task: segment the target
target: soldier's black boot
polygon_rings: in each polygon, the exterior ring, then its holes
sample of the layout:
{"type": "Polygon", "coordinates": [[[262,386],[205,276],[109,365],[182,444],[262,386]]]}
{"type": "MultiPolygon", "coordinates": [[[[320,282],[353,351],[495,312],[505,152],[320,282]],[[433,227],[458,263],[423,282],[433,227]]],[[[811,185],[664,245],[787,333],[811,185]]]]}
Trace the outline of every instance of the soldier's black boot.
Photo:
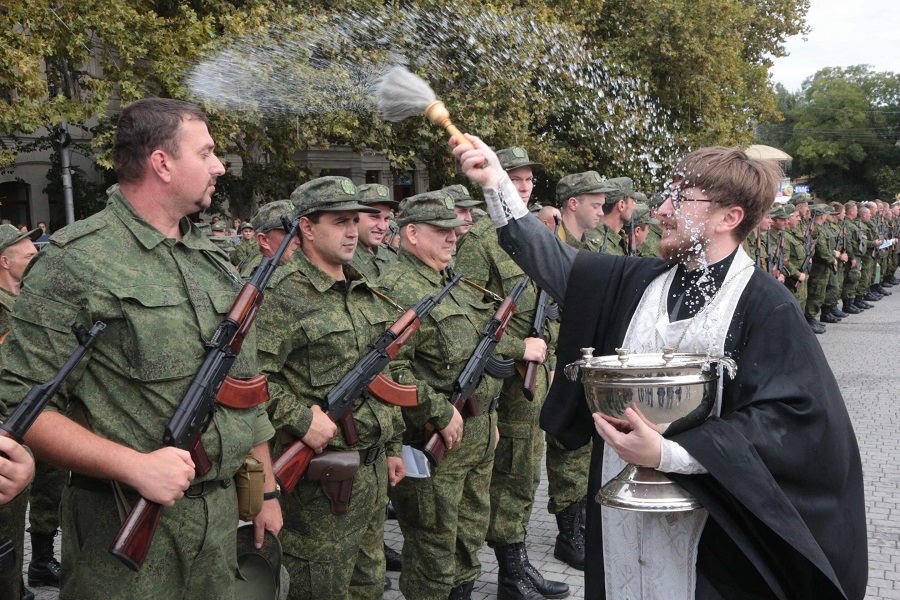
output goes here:
{"type": "Polygon", "coordinates": [[[384,546],[384,553],[386,565],[386,570],[398,572],[402,571],[402,558],[400,553],[394,550],[385,543],[384,546]]]}
{"type": "Polygon", "coordinates": [[[821,323],[837,323],[842,320],[832,314],[830,306],[823,306],[821,313],[821,323]]]}
{"type": "Polygon", "coordinates": [[[471,600],[471,594],[474,588],[474,581],[452,588],[447,600],[471,600]]]}
{"type": "Polygon", "coordinates": [[[872,305],[864,301],[864,296],[860,295],[854,299],[854,305],[862,310],[867,310],[873,307],[872,305]]]}
{"type": "Polygon", "coordinates": [[[48,586],[59,587],[59,578],[61,566],[54,556],[54,540],[56,532],[52,534],[41,534],[31,533],[32,551],[32,560],[28,568],[28,585],[32,587],[48,586]]]}
{"type": "Polygon", "coordinates": [[[862,312],[862,310],[855,306],[849,298],[845,298],[843,301],[842,310],[844,313],[851,314],[858,314],[862,312]]]}
{"type": "Polygon", "coordinates": [[[546,598],[536,588],[530,577],[526,573],[527,556],[524,549],[524,543],[520,543],[498,546],[494,548],[498,563],[497,600],[542,600],[546,598]]]}
{"type": "Polygon", "coordinates": [[[874,287],[876,291],[880,294],[884,296],[889,296],[893,293],[885,289],[884,288],[881,283],[878,284],[874,286],[874,287]]]}
{"type": "Polygon", "coordinates": [[[866,302],[876,302],[883,298],[878,294],[871,287],[863,297],[866,302]]]}
{"type": "Polygon", "coordinates": [[[831,311],[831,314],[836,317],[842,319],[847,317],[851,314],[846,312],[836,306],[835,304],[830,307],[831,311]]]}
{"type": "Polygon", "coordinates": [[[554,557],[578,570],[584,570],[585,556],[585,546],[584,531],[581,527],[581,502],[572,504],[556,515],[559,533],[556,539],[554,551],[554,557]]]}
{"type": "Polygon", "coordinates": [[[811,328],[814,333],[819,334],[824,334],[826,330],[825,326],[820,322],[813,317],[807,317],[807,321],[811,328]]]}
{"type": "Polygon", "coordinates": [[[527,554],[527,550],[524,543],[520,544],[526,574],[539,593],[545,598],[553,599],[566,598],[569,594],[569,585],[563,582],[546,579],[530,562],[527,554]]]}

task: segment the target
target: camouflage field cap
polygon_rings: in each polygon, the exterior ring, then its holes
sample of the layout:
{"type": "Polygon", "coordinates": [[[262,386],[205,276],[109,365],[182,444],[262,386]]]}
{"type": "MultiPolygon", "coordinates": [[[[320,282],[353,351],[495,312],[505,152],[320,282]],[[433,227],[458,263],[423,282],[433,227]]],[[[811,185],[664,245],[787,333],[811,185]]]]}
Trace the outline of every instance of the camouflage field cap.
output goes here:
{"type": "Polygon", "coordinates": [[[585,194],[604,193],[615,190],[595,171],[586,171],[586,172],[568,175],[564,176],[558,183],[556,187],[556,193],[559,200],[563,202],[570,198],[585,194]]]}
{"type": "Polygon", "coordinates": [[[790,204],[797,206],[798,204],[807,203],[809,202],[809,197],[807,194],[800,192],[793,194],[790,199],[790,204]]]}
{"type": "Polygon", "coordinates": [[[634,196],[634,187],[632,179],[628,177],[618,177],[609,179],[605,183],[612,189],[606,192],[606,203],[617,202],[634,196]]]}
{"type": "Polygon", "coordinates": [[[649,198],[647,202],[648,206],[652,209],[656,209],[660,207],[665,201],[665,196],[661,193],[656,193],[649,198]]]}
{"type": "Polygon", "coordinates": [[[530,161],[527,152],[524,147],[514,146],[497,151],[496,154],[503,169],[507,171],[524,167],[542,167],[542,163],[530,161]]]}
{"type": "Polygon", "coordinates": [[[295,205],[289,200],[278,200],[261,206],[257,212],[250,220],[250,224],[257,233],[265,233],[272,230],[283,228],[281,220],[282,215],[290,220],[295,219],[295,205]]]}
{"type": "Polygon", "coordinates": [[[788,203],[783,205],[782,206],[788,218],[790,218],[796,211],[796,207],[788,203]]]}
{"type": "Polygon", "coordinates": [[[365,184],[357,187],[358,192],[357,196],[360,203],[368,206],[376,204],[383,204],[393,209],[397,209],[400,203],[391,199],[390,189],[386,186],[381,184],[365,184]]]}
{"type": "Polygon", "coordinates": [[[357,188],[350,179],[338,176],[327,176],[312,180],[296,188],[292,193],[290,198],[297,209],[296,217],[302,217],[317,212],[354,211],[373,213],[379,212],[379,210],[360,203],[357,194],[357,188]]]}
{"type": "Polygon", "coordinates": [[[652,224],[659,224],[659,220],[650,216],[650,209],[648,205],[643,203],[636,203],[634,208],[633,219],[635,226],[640,226],[652,224]]]}
{"type": "Polygon", "coordinates": [[[636,204],[647,204],[648,200],[646,194],[642,193],[643,192],[634,191],[631,196],[636,204]]]}
{"type": "Polygon", "coordinates": [[[442,191],[450,195],[453,201],[455,206],[463,208],[469,208],[484,204],[483,201],[472,198],[468,189],[463,185],[457,184],[442,188],[442,191]]]}
{"type": "Polygon", "coordinates": [[[775,219],[786,219],[790,216],[782,205],[777,205],[771,209],[768,214],[769,217],[775,219]]]}
{"type": "Polygon", "coordinates": [[[534,202],[527,206],[530,213],[537,213],[541,211],[543,207],[539,202],[534,202]]]}
{"type": "Polygon", "coordinates": [[[211,231],[214,232],[222,232],[226,231],[227,228],[226,223],[222,222],[223,221],[219,221],[211,225],[211,231]]]}
{"type": "Polygon", "coordinates": [[[239,231],[243,231],[247,229],[251,230],[255,230],[252,224],[248,221],[245,222],[243,222],[239,229],[239,231]]]}
{"type": "Polygon", "coordinates": [[[0,227],[0,254],[14,244],[27,238],[34,242],[43,235],[43,231],[39,228],[26,232],[21,232],[18,228],[11,224],[5,224],[0,227]]]}
{"type": "Polygon", "coordinates": [[[830,205],[824,204],[814,204],[810,206],[811,215],[815,216],[836,214],[830,205]]]}
{"type": "Polygon", "coordinates": [[[411,196],[401,201],[397,222],[401,227],[411,223],[426,223],[440,227],[457,227],[470,224],[468,222],[458,219],[454,210],[455,206],[452,198],[444,189],[411,196]]]}

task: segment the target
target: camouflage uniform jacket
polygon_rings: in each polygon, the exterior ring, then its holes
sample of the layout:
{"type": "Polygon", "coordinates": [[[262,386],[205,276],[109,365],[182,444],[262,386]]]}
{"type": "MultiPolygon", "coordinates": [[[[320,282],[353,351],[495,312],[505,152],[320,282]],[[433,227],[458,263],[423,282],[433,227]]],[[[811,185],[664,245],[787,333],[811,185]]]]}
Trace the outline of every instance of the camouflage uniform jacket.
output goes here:
{"type": "Polygon", "coordinates": [[[13,306],[18,296],[4,288],[0,288],[0,336],[9,331],[12,326],[12,321],[11,314],[13,306]]]}
{"type": "Polygon", "coordinates": [[[638,255],[645,257],[649,256],[652,257],[659,256],[659,244],[661,240],[661,230],[659,225],[650,223],[648,233],[644,241],[638,248],[638,255]]]}
{"type": "MultiPolygon", "coordinates": [[[[284,392],[278,400],[269,403],[269,412],[274,426],[298,438],[306,434],[312,419],[311,407],[316,404],[322,407],[327,394],[369,348],[374,339],[394,322],[400,314],[386,302],[372,294],[359,273],[346,265],[343,270],[348,281],[337,281],[315,266],[299,248],[287,264],[280,266],[271,279],[258,317],[260,366],[267,378],[284,392]]],[[[389,456],[401,456],[401,433],[399,408],[362,395],[353,404],[353,417],[360,439],[357,450],[384,445],[389,456]]],[[[349,448],[339,427],[328,448],[341,450],[349,448]]]]}
{"type": "Polygon", "coordinates": [[[255,239],[247,240],[242,239],[234,248],[230,255],[231,263],[236,266],[241,265],[242,270],[244,266],[240,263],[246,263],[252,257],[256,255],[261,254],[259,248],[257,241],[255,239]]]}
{"type": "Polygon", "coordinates": [[[601,221],[594,230],[595,237],[599,242],[599,246],[594,250],[602,254],[625,256],[626,252],[623,245],[625,242],[624,237],[621,231],[617,232],[613,230],[606,224],[601,221]]]}
{"type": "MultiPolygon", "coordinates": [[[[493,307],[482,302],[479,296],[467,285],[460,283],[455,286],[432,311],[395,360],[390,365],[394,380],[403,384],[415,384],[418,388],[418,406],[403,409],[403,416],[406,423],[404,442],[413,444],[424,441],[426,422],[438,429],[446,428],[453,416],[453,409],[449,401],[455,381],[471,355],[481,337],[480,333],[494,312],[493,307]]],[[[437,272],[409,252],[401,251],[398,260],[376,284],[404,307],[412,306],[426,295],[437,293],[447,282],[446,274],[437,272]]],[[[501,390],[502,381],[486,374],[479,383],[474,395],[482,412],[486,412],[501,390]]]]}
{"type": "Polygon", "coordinates": [[[829,267],[835,262],[834,251],[836,243],[836,236],[827,224],[815,224],[813,231],[813,236],[816,240],[813,258],[813,263],[817,265],[829,267]]]}
{"type": "MultiPolygon", "coordinates": [[[[168,238],[141,218],[119,191],[115,191],[103,211],[57,232],[29,266],[13,312],[14,330],[3,344],[2,401],[15,406],[33,385],[51,379],[78,343],[69,328],[75,320],[87,325],[102,320],[107,326],[91,353],[85,357],[47,409],[73,415],[88,423],[95,434],[145,453],[160,449],[163,432],[205,356],[205,344],[229,311],[242,283],[224,255],[185,218],[181,222],[182,241],[168,238]]],[[[252,447],[269,440],[274,432],[263,405],[241,411],[219,406],[202,440],[214,467],[198,481],[231,479],[252,447]]],[[[258,375],[255,329],[251,329],[229,375],[242,380],[258,375]]]]}
{"type": "MultiPolygon", "coordinates": [[[[745,250],[749,257],[756,262],[757,246],[757,229],[752,229],[745,240],[745,250]]],[[[768,268],[768,257],[766,245],[766,240],[764,236],[759,236],[759,266],[766,271],[768,268]]]]}
{"type": "Polygon", "coordinates": [[[789,255],[789,265],[785,270],[786,275],[795,283],[799,281],[800,270],[805,259],[806,254],[803,243],[802,237],[797,236],[794,229],[785,229],[785,255],[789,255]],[[791,249],[788,254],[788,247],[791,249]]]}
{"type": "MultiPolygon", "coordinates": [[[[526,276],[520,268],[499,245],[493,222],[489,219],[482,219],[471,228],[464,243],[458,247],[455,266],[457,272],[462,274],[469,280],[503,297],[509,294],[514,286],[526,276]]],[[[516,311],[506,331],[497,348],[497,352],[521,362],[525,349],[524,339],[530,337],[537,301],[540,291],[535,282],[531,281],[520,297],[516,305],[516,311]]],[[[543,334],[548,348],[548,363],[552,371],[555,364],[555,333],[558,327],[549,318],[543,334]]]]}
{"type": "Polygon", "coordinates": [[[350,264],[353,268],[364,276],[367,281],[374,281],[386,271],[390,265],[396,262],[397,256],[395,252],[383,245],[376,246],[376,252],[370,252],[364,244],[357,242],[354,258],[351,260],[350,264]]]}
{"type": "Polygon", "coordinates": [[[561,221],[558,235],[560,239],[570,246],[579,249],[594,251],[598,251],[599,245],[593,230],[586,232],[583,237],[583,241],[578,239],[569,231],[564,222],[561,221]]]}
{"type": "Polygon", "coordinates": [[[241,266],[240,273],[241,277],[245,280],[249,280],[252,276],[254,271],[261,263],[264,258],[261,252],[249,257],[245,263],[241,266]]]}
{"type": "Polygon", "coordinates": [[[862,254],[859,249],[859,230],[856,222],[850,219],[845,219],[842,223],[845,229],[844,234],[844,250],[848,256],[848,266],[854,258],[859,264],[862,254]]]}
{"type": "Polygon", "coordinates": [[[208,238],[212,243],[212,244],[220,249],[224,252],[230,257],[230,256],[236,248],[229,237],[217,236],[209,236],[208,238]]]}

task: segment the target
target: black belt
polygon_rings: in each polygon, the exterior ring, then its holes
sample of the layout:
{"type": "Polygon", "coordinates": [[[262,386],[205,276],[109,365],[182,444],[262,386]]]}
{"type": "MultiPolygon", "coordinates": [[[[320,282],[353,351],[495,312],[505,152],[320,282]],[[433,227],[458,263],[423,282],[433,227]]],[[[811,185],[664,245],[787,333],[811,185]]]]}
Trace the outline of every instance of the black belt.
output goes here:
{"type": "Polygon", "coordinates": [[[385,450],[384,446],[378,446],[367,449],[359,450],[361,465],[370,466],[374,464],[385,450]]]}

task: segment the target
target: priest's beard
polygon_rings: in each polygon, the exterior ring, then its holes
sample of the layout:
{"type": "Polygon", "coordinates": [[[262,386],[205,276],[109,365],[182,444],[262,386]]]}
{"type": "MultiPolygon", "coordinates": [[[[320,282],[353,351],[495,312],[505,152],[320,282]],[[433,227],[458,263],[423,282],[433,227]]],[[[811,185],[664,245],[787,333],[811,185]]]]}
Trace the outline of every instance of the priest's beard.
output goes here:
{"type": "Polygon", "coordinates": [[[691,268],[705,263],[706,249],[710,240],[696,231],[685,232],[679,228],[670,232],[659,241],[659,254],[662,259],[670,263],[682,263],[691,268]]]}

